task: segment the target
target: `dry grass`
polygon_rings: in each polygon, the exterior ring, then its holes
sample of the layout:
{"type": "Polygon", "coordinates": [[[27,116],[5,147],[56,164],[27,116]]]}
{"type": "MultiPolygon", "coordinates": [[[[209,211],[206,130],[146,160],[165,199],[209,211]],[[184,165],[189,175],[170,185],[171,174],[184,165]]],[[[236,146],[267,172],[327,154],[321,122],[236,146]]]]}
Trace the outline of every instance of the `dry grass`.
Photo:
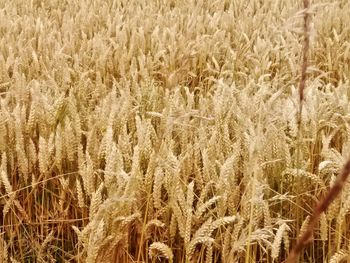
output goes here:
{"type": "MultiPolygon", "coordinates": [[[[350,155],[350,38],[349,1],[313,1],[310,7],[311,15],[308,78],[303,89],[303,109],[299,128],[298,115],[300,94],[298,89],[303,46],[303,15],[301,2],[281,0],[251,1],[99,0],[63,1],[59,0],[31,1],[0,1],[0,262],[281,262],[287,258],[289,250],[306,228],[319,197],[326,193],[350,155]]],[[[312,242],[301,254],[299,262],[350,262],[350,182],[345,182],[345,189],[321,217],[320,223],[316,224],[312,242]]]]}

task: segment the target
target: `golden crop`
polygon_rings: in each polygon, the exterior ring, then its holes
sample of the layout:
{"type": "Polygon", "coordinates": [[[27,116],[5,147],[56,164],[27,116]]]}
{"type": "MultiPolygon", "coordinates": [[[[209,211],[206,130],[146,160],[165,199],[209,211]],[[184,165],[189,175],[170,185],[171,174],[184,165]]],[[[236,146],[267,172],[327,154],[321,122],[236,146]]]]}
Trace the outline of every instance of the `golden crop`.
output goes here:
{"type": "MultiPolygon", "coordinates": [[[[233,1],[225,0],[30,0],[0,1],[0,262],[146,262],[246,262],[283,262],[297,237],[305,231],[312,210],[319,198],[327,192],[350,153],[350,2],[346,0],[329,1],[315,0],[311,4],[310,57],[299,136],[297,114],[299,107],[298,87],[303,47],[303,22],[302,1],[272,0],[233,1]]],[[[299,258],[300,262],[350,262],[350,181],[340,196],[333,202],[316,227],[311,245],[307,247],[299,258]]]]}

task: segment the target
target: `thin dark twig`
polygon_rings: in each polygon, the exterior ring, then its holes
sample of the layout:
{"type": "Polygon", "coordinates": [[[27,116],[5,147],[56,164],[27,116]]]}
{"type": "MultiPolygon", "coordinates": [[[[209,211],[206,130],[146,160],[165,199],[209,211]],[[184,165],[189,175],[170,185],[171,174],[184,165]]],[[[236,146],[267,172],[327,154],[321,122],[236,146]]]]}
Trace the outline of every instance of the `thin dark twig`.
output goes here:
{"type": "Polygon", "coordinates": [[[298,125],[299,129],[300,129],[302,117],[302,113],[304,97],[304,92],[306,83],[307,75],[308,62],[310,43],[310,21],[311,19],[309,11],[310,4],[309,0],[305,0],[303,1],[304,5],[304,26],[303,30],[304,34],[303,58],[301,68],[301,76],[299,84],[299,108],[298,125]]]}
{"type": "MultiPolygon", "coordinates": [[[[350,160],[348,160],[344,167],[342,171],[338,176],[334,184],[326,195],[323,200],[318,203],[313,212],[310,218],[306,231],[301,235],[296,244],[287,258],[286,263],[296,263],[299,255],[303,249],[305,247],[312,241],[313,231],[322,213],[326,211],[329,206],[341,192],[344,186],[346,181],[350,174],[350,160]]],[[[306,84],[307,74],[308,60],[310,44],[310,21],[311,17],[309,12],[310,4],[309,0],[304,0],[304,36],[303,59],[301,69],[301,76],[299,86],[299,111],[298,122],[299,134],[300,134],[302,118],[302,113],[304,97],[304,92],[306,84]]]]}
{"type": "Polygon", "coordinates": [[[297,262],[297,258],[300,253],[305,246],[312,241],[313,230],[319,219],[321,214],[326,211],[329,206],[340,193],[345,184],[346,181],[349,176],[350,172],[350,159],[345,165],[342,171],[338,176],[334,184],[329,191],[322,201],[320,201],[314,210],[312,215],[311,215],[309,223],[307,228],[305,232],[301,236],[298,240],[295,246],[287,259],[286,263],[293,263],[297,262]]]}

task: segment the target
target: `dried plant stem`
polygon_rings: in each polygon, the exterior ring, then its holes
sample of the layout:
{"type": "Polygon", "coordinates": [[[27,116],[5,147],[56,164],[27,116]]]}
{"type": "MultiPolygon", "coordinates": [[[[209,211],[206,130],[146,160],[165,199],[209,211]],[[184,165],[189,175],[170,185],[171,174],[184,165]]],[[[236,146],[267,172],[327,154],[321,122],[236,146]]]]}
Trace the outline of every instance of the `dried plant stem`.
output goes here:
{"type": "MultiPolygon", "coordinates": [[[[304,40],[302,54],[303,58],[302,59],[301,69],[301,73],[299,85],[299,109],[296,116],[297,122],[297,138],[296,161],[296,166],[298,169],[298,174],[301,167],[301,162],[302,158],[301,154],[302,136],[302,115],[304,99],[304,92],[306,84],[307,77],[308,59],[310,43],[310,15],[309,11],[310,5],[310,0],[303,0],[303,5],[304,9],[303,14],[304,22],[303,26],[304,40]]],[[[299,216],[296,217],[299,218],[299,216]]]]}
{"type": "Polygon", "coordinates": [[[310,2],[309,0],[305,0],[303,1],[304,5],[304,31],[303,29],[304,35],[303,57],[303,59],[301,69],[301,76],[299,86],[299,104],[298,121],[298,125],[300,131],[301,122],[302,118],[302,113],[304,97],[304,93],[307,76],[308,59],[309,55],[310,39],[310,21],[311,17],[309,12],[310,2]]]}
{"type": "Polygon", "coordinates": [[[342,172],[338,176],[334,184],[331,188],[328,193],[323,200],[319,202],[314,211],[311,217],[307,228],[305,232],[301,236],[298,240],[294,248],[291,252],[286,262],[287,263],[292,263],[297,262],[297,258],[303,248],[312,240],[312,236],[313,230],[319,219],[322,213],[325,212],[334,199],[339,195],[350,173],[350,159],[344,167],[342,172]]]}
{"type": "Polygon", "coordinates": [[[296,155],[297,163],[297,167],[300,168],[300,158],[301,160],[300,152],[301,138],[302,134],[301,129],[302,118],[302,114],[304,98],[304,92],[306,83],[307,75],[308,62],[310,42],[310,21],[311,17],[309,12],[310,2],[309,0],[303,0],[304,10],[304,24],[303,29],[304,35],[303,54],[303,58],[301,66],[301,75],[299,85],[299,110],[297,114],[297,125],[298,129],[297,142],[297,157],[296,155]]]}

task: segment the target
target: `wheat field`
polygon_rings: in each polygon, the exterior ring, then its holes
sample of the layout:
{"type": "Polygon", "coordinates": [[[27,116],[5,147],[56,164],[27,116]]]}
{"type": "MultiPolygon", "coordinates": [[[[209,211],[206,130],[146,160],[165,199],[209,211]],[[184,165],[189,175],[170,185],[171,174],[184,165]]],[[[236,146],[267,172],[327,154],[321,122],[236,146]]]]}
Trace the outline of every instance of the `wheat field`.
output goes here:
{"type": "MultiPolygon", "coordinates": [[[[181,0],[0,0],[0,262],[86,262],[129,263],[183,262],[190,263],[283,262],[297,239],[305,230],[315,205],[333,184],[337,175],[350,155],[350,2],[346,0],[313,0],[308,11],[311,19],[309,64],[300,126],[297,119],[299,106],[298,87],[303,46],[303,1],[271,0],[232,1],[181,0]]],[[[350,262],[350,182],[347,182],[341,194],[321,216],[310,243],[301,253],[298,262],[350,262]]]]}

